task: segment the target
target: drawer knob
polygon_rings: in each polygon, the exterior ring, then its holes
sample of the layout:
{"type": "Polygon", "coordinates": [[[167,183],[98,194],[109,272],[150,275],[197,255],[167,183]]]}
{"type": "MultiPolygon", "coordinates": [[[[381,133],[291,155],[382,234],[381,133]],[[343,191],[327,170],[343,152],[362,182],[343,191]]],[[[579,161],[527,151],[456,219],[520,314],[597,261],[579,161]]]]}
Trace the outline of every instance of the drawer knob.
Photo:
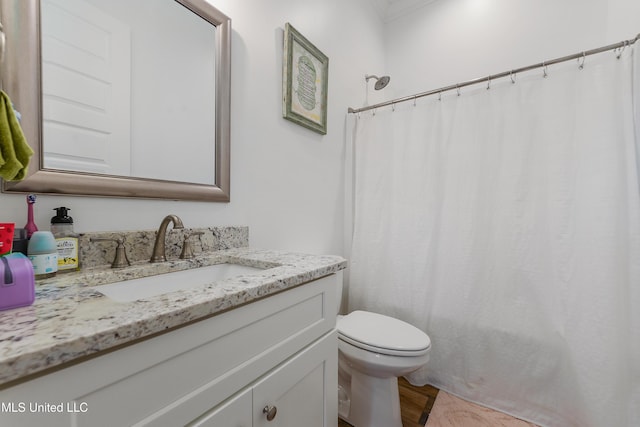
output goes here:
{"type": "Polygon", "coordinates": [[[277,412],[277,407],[268,405],[263,408],[263,414],[265,414],[268,421],[272,421],[276,416],[277,412]]]}

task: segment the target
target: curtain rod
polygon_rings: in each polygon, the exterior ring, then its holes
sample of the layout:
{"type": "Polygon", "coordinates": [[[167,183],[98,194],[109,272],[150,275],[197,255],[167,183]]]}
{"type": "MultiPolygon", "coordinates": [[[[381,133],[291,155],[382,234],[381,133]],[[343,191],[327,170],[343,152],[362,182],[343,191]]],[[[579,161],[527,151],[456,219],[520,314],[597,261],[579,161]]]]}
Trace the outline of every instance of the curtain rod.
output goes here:
{"type": "MultiPolygon", "coordinates": [[[[416,99],[452,90],[459,90],[460,88],[484,82],[490,83],[492,80],[507,77],[513,78],[515,74],[539,68],[543,68],[555,64],[575,59],[583,59],[587,56],[603,52],[627,47],[637,42],[640,38],[640,33],[635,38],[606,46],[570,55],[528,66],[463,82],[428,91],[383,102],[372,105],[359,108],[348,107],[348,113],[357,113],[416,99]]],[[[583,63],[580,63],[581,68],[583,63]]]]}

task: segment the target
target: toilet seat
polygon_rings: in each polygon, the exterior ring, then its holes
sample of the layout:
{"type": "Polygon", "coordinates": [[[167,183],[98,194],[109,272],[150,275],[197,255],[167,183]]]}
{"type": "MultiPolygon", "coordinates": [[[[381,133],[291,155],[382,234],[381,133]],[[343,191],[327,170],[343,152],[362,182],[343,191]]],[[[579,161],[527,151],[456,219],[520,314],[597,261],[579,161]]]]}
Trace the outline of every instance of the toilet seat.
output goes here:
{"type": "Polygon", "coordinates": [[[355,311],[347,315],[339,317],[337,323],[337,327],[339,339],[364,350],[387,355],[411,357],[424,355],[429,351],[431,343],[429,336],[419,329],[401,320],[375,313],[363,311],[355,311]]]}

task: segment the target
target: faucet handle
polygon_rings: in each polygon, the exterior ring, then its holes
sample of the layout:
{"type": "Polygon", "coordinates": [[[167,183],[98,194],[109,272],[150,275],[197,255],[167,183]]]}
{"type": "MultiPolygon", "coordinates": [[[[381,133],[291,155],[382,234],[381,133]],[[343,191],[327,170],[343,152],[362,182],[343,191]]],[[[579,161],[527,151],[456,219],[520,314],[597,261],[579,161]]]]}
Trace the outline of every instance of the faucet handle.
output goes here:
{"type": "Polygon", "coordinates": [[[126,249],[124,245],[124,238],[96,238],[98,237],[89,239],[91,242],[112,241],[117,243],[114,259],[111,265],[112,268],[121,268],[126,267],[131,265],[129,261],[126,253],[126,249]]]}
{"type": "Polygon", "coordinates": [[[180,255],[180,259],[190,259],[194,258],[194,255],[190,240],[189,239],[190,237],[203,235],[205,233],[203,232],[192,232],[194,233],[185,234],[184,239],[184,241],[182,251],[180,255]]]}

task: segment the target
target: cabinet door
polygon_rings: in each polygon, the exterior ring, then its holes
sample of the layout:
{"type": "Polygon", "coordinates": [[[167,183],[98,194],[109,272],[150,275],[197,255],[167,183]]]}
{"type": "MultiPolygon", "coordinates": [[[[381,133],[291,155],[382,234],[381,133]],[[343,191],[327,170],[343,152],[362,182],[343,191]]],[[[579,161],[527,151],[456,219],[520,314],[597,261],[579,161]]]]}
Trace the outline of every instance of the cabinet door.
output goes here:
{"type": "Polygon", "coordinates": [[[186,426],[190,427],[252,427],[252,418],[250,410],[252,403],[252,390],[248,389],[224,403],[220,405],[208,413],[186,426]]]}
{"type": "Polygon", "coordinates": [[[334,330],[294,356],[256,384],[253,391],[253,427],[335,427],[337,420],[337,334],[334,330]]]}

